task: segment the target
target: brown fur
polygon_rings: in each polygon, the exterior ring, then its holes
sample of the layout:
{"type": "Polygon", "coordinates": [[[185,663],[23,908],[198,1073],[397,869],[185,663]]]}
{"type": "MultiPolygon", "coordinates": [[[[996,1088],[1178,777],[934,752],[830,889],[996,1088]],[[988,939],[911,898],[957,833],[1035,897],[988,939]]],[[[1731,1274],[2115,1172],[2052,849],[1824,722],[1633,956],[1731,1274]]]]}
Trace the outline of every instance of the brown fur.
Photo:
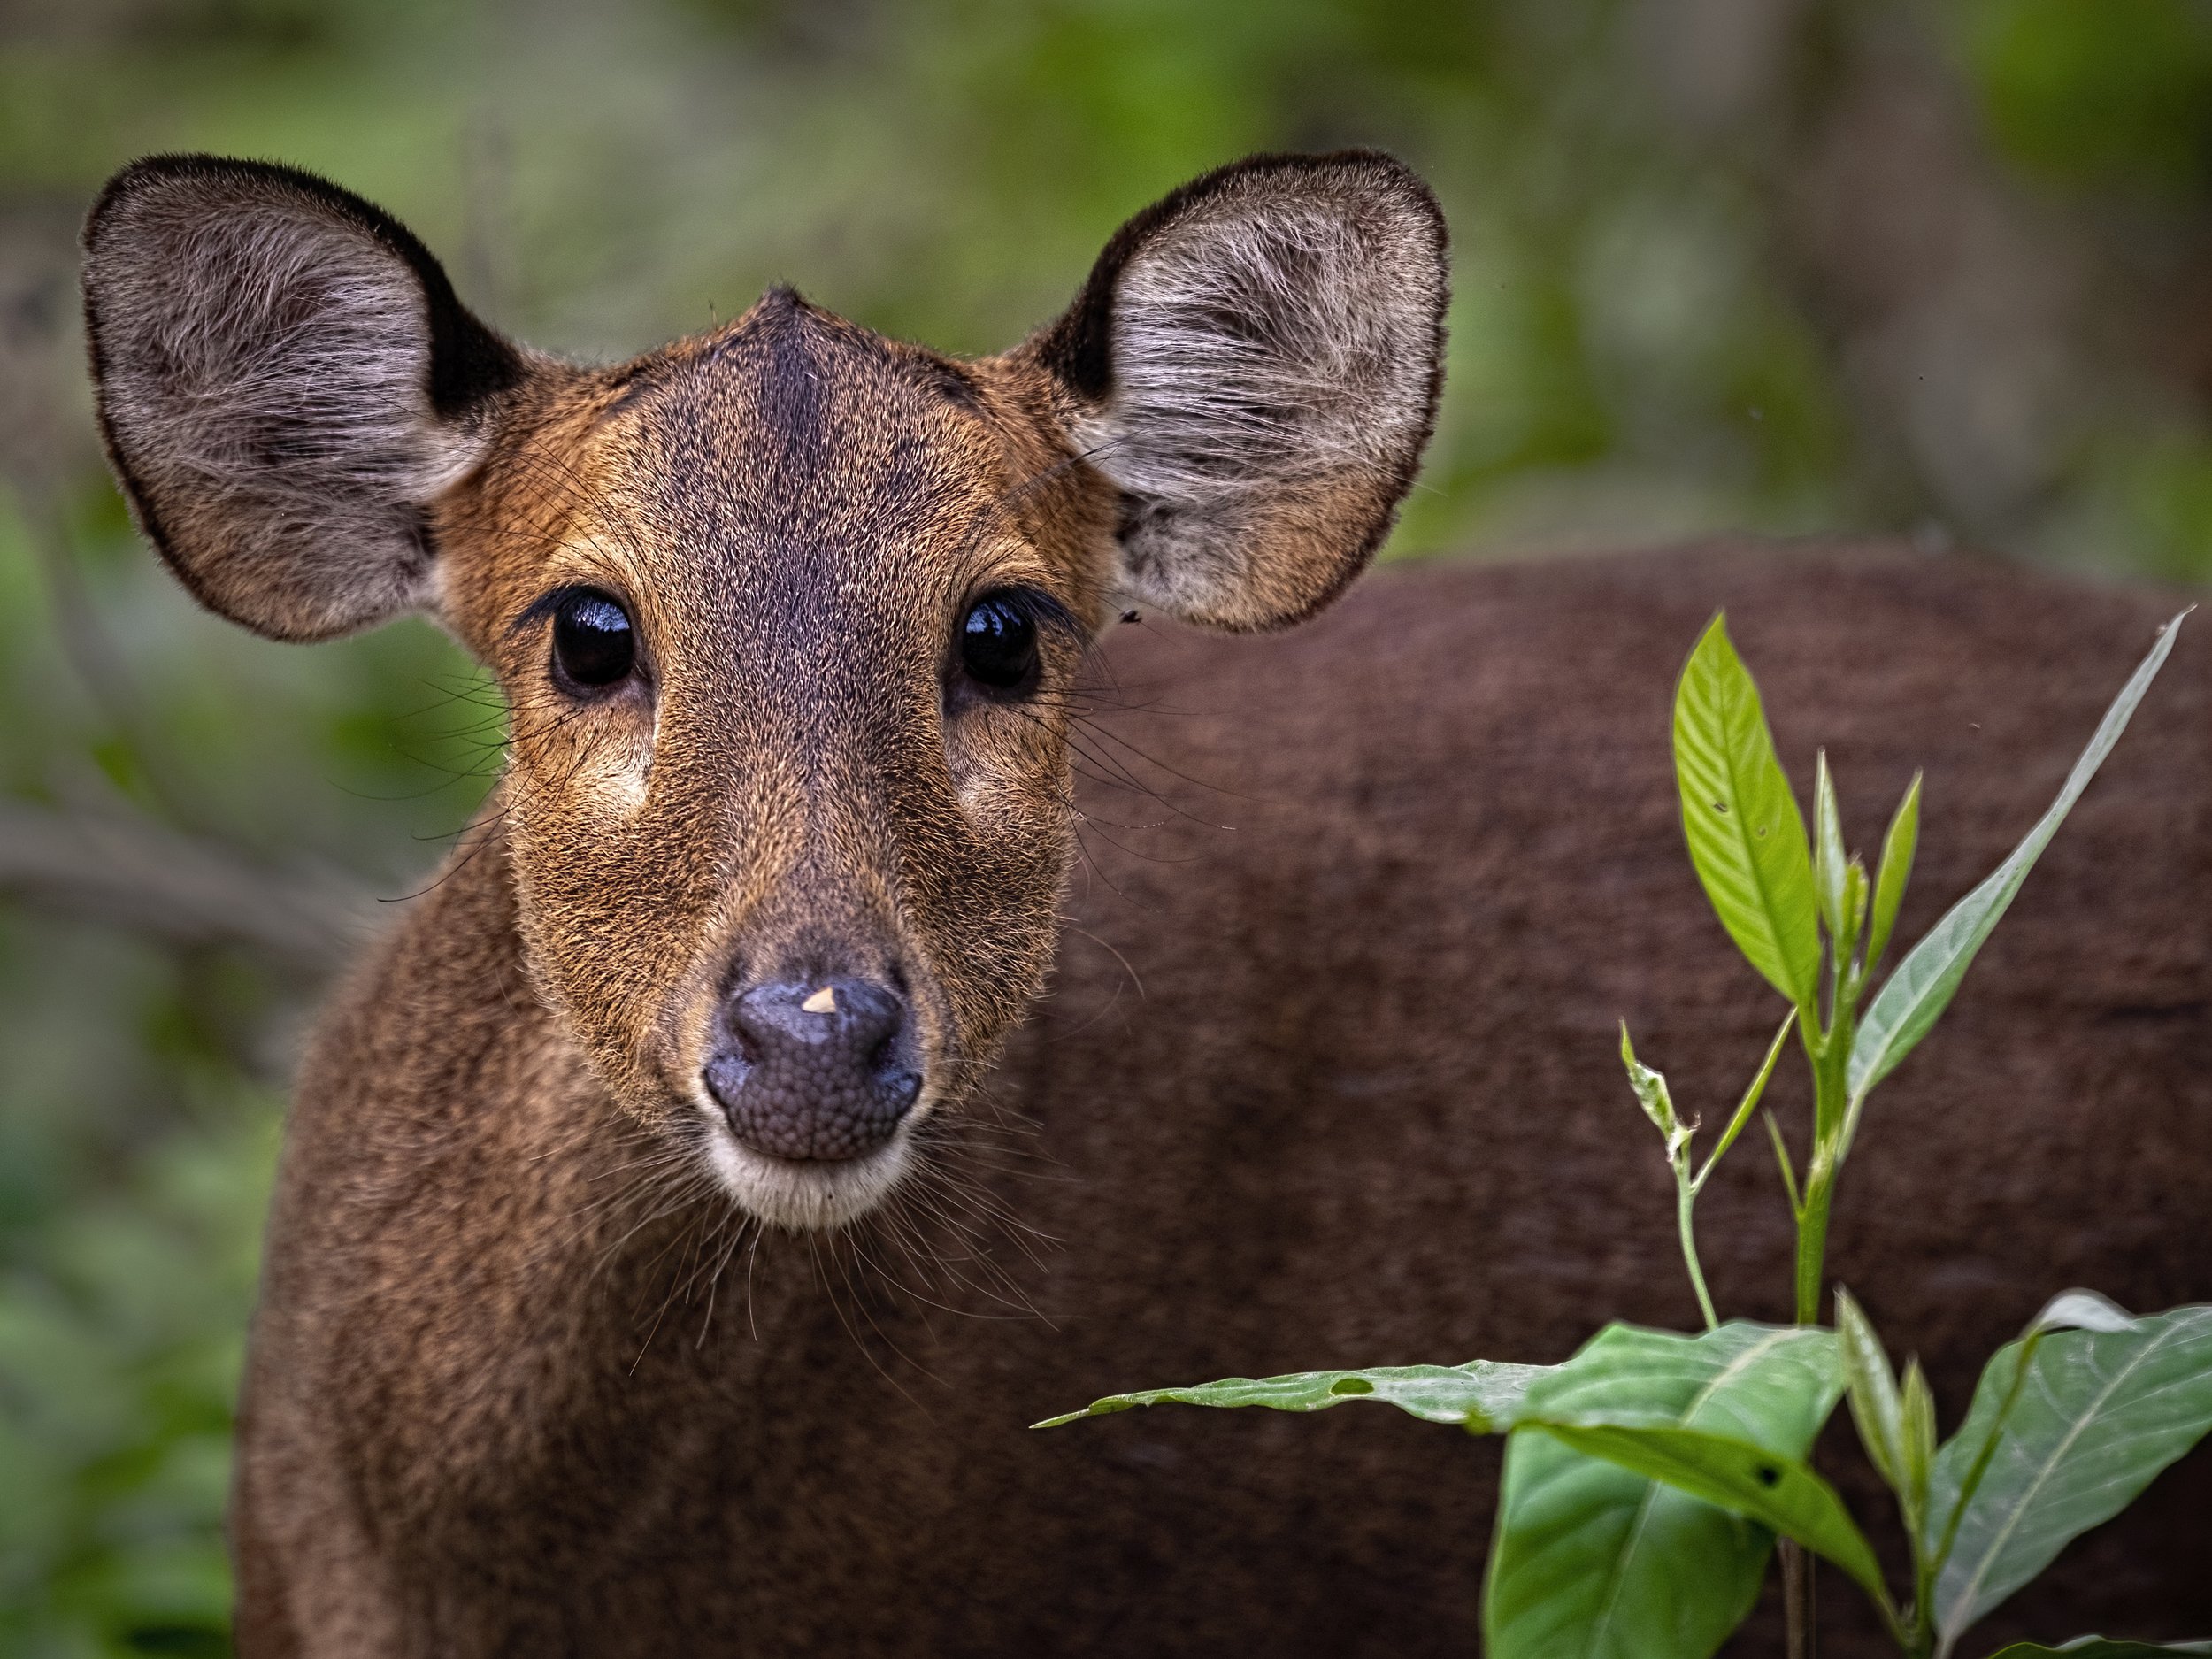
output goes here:
{"type": "MultiPolygon", "coordinates": [[[[944,643],[970,595],[1012,580],[1045,587],[1087,630],[1199,513],[1246,536],[1231,565],[1200,563],[1192,614],[1219,625],[1291,620],[1371,549],[1410,462],[1299,474],[1325,512],[1195,491],[1139,503],[1071,444],[1114,387],[1070,367],[1069,322],[1006,358],[955,366],[773,295],[738,324],[612,372],[534,367],[472,416],[496,434],[475,474],[431,503],[438,612],[500,675],[514,706],[513,765],[477,833],[327,1014],[302,1071],[274,1210],[242,1423],[235,1518],[244,1655],[1469,1652],[1496,1449],[1367,1407],[1306,1420],[1167,1410],[1033,1435],[1021,1425],[1113,1387],[1355,1362],[1562,1357],[1607,1317],[1688,1324],[1660,1166],[1609,1050],[1620,1014],[1687,1104],[1721,1100],[1753,1061],[1776,1010],[1705,912],[1681,853],[1664,749],[1671,677],[1710,606],[1728,603],[1797,772],[1826,741],[1862,841],[1917,763],[1932,780],[1909,935],[2032,819],[2169,601],[1873,553],[1792,560],[1732,552],[1519,571],[1391,572],[1297,634],[1209,643],[1158,626],[1048,642],[1047,691],[1025,708],[975,698],[946,677],[944,643]],[[928,1042],[930,1087],[887,1197],[825,1233],[763,1229],[711,1175],[694,1086],[703,1032],[735,978],[851,964],[905,977],[928,1042]],[[584,705],[557,702],[532,603],[580,580],[633,603],[649,672],[584,705]],[[1077,822],[1087,827],[1045,1000],[1077,822]]],[[[2202,1229],[2212,897],[2206,657],[2185,640],[2123,749],[2051,853],[1943,1028],[1878,1098],[1842,1194],[1836,1264],[1894,1343],[1921,1351],[1954,1421],[1983,1354],[2067,1282],[2152,1308],[2212,1294],[2202,1229]]],[[[2212,1619],[2194,1532],[2210,1484],[2200,1455],[1992,1626],[2173,1632],[2212,1619]]],[[[1770,1318],[1786,1311],[1786,1222],[1770,1171],[1740,1150],[1706,1203],[1709,1267],[1724,1303],[1770,1318]]],[[[1361,178],[1357,160],[1318,164],[1316,200],[1361,178]]],[[[1833,1652],[1865,1646],[1839,1586],[1833,1652]]],[[[130,478],[129,412],[106,411],[130,478]]]]}

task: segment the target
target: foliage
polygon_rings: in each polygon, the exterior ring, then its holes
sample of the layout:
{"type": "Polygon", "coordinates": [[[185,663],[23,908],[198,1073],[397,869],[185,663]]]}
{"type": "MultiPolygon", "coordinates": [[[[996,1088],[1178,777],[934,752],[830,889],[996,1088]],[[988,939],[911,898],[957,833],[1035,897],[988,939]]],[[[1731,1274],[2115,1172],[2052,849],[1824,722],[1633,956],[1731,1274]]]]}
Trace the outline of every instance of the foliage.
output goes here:
{"type": "Polygon", "coordinates": [[[2194,1307],[2138,1319],[2078,1295],[2047,1309],[2023,1339],[1993,1356],[1980,1381],[1965,1424],[1934,1460],[1920,1544],[1943,1562],[1934,1588],[1934,1617],[1947,1642],[2039,1572],[2073,1536],[2121,1511],[2159,1471],[2193,1446],[2212,1423],[2212,1308],[2194,1307]]]}
{"type": "Polygon", "coordinates": [[[2182,0],[2108,0],[2093,11],[2055,0],[1981,0],[1962,9],[1964,44],[1992,122],[2009,150],[2033,166],[2062,178],[2177,191],[2201,185],[2212,159],[2212,32],[2201,11],[2182,0]]]}
{"type": "Polygon", "coordinates": [[[1801,1460],[1843,1386],[1829,1333],[1732,1324],[1694,1338],[1611,1325],[1530,1391],[1509,1443],[1485,1598],[1486,1651],[1499,1655],[1568,1650],[1628,1659],[1658,1651],[1710,1651],[1750,1609],[1773,1540],[1765,1529],[1661,1480],[1632,1445],[1594,1437],[1676,1435],[1699,1432],[1776,1459],[1801,1460]],[[1694,1577],[1680,1571],[1686,1559],[1701,1563],[1694,1577]]]}
{"type": "Polygon", "coordinates": [[[1674,741],[1684,826],[1693,856],[1718,917],[1743,954],[1779,992],[1802,1010],[1815,1006],[1821,959],[1812,860],[1802,818],[1776,756],[1757,693],[1717,618],[1703,636],[1684,671],[1677,700],[1674,741]]]}
{"type": "Polygon", "coordinates": [[[0,1650],[27,1655],[149,1652],[209,1655],[226,1651],[230,1592],[219,1519],[227,1472],[231,1411],[254,1275],[260,1206],[275,1149],[267,1101],[244,1110],[209,1098],[200,1134],[171,1135],[131,1169],[129,1181],[54,1223],[35,1261],[13,1265],[0,1283],[0,1650]]]}
{"type": "MultiPolygon", "coordinates": [[[[2170,622],[2115,700],[2051,808],[2006,859],[1904,956],[1861,1018],[1859,1010],[1885,952],[1918,839],[1918,777],[1892,821],[1875,876],[1847,854],[1824,754],[1817,764],[1810,836],[1781,771],[1753,681],[1717,616],[1689,657],[1678,691],[1672,738],[1687,849],[1709,902],[1744,956],[1791,1005],[1761,1068],[1701,1170],[1663,1077],[1638,1061],[1624,1027],[1620,1049],[1633,1094],[1663,1137],[1678,1187],[1682,1256],[1710,1329],[1697,1337],[1609,1325],[1569,1362],[1529,1375],[1512,1414],[1471,1410],[1465,1427],[1509,1436],[1484,1601],[1486,1649],[1495,1659],[1706,1659],[1751,1610],[1777,1536],[1838,1565],[1870,1597],[1902,1652],[1946,1659],[1967,1629],[2047,1566],[2070,1540],[2116,1514],[2212,1428],[2212,1307],[2135,1317],[2089,1291],[2062,1293],[1988,1363],[1964,1425],[1940,1446],[1933,1400],[1916,1363],[1898,1378],[1873,1326],[1847,1292],[1836,1290],[1834,1329],[1819,1325],[1829,1209],[1869,1094],[1931,1031],[2031,869],[2116,744],[2172,647],[2182,618],[2170,622]],[[1798,1172],[1777,1128],[1773,1139],[1798,1228],[1794,1328],[1717,1322],[1698,1261],[1692,1211],[1703,1182],[1741,1132],[1793,1026],[1814,1075],[1812,1152],[1798,1172]],[[1910,1594],[1893,1598],[1872,1549],[1836,1493],[1806,1462],[1816,1433],[1847,1394],[1863,1449],[1898,1502],[1913,1562],[1910,1594]]],[[[1118,1397],[1092,1409],[1167,1399],[1220,1407],[1312,1398],[1333,1371],[1118,1397]]],[[[1809,1630],[1809,1563],[1787,1580],[1794,1629],[1809,1630]]],[[[2066,1652],[2177,1651],[2088,1639],[2066,1652]]]]}
{"type": "Polygon", "coordinates": [[[1389,1404],[1425,1421],[1482,1426],[1483,1432],[1502,1431],[1517,1421],[1527,1387],[1548,1368],[1479,1361],[1452,1367],[1429,1365],[1314,1372],[1263,1379],[1233,1378],[1195,1387],[1154,1390],[1102,1397],[1087,1408],[1032,1425],[1042,1429],[1087,1417],[1169,1402],[1218,1407],[1262,1406],[1279,1410],[1307,1413],[1362,1399],[1389,1404]]]}

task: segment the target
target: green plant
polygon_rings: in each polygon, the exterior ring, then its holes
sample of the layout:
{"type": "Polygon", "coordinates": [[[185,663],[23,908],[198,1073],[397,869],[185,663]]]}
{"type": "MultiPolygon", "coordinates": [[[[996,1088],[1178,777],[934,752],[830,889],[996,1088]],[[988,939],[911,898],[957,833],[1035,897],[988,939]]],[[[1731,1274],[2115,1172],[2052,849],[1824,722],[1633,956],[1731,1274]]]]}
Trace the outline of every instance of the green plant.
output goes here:
{"type": "MultiPolygon", "coordinates": [[[[1793,1652],[1809,1651],[1810,1556],[1824,1557],[1864,1589],[1905,1654],[1947,1659],[1967,1628],[2046,1567],[2070,1539],[2116,1514],[2212,1427],[2212,1305],[2135,1317],[2089,1291],[2062,1293],[1986,1364],[1964,1424],[1939,1445],[1933,1400],[1916,1362],[1898,1375],[1867,1316],[1838,1287],[1833,1327],[1819,1325],[1830,1211],[1870,1094],[1930,1032],[2035,862],[2117,741],[2173,644],[2181,618],[2173,619],[2110,707],[2052,806],[2005,860],[1910,949],[1869,1001],[1910,873],[1919,825],[1917,775],[1892,818],[1874,873],[1847,854],[1824,752],[1817,762],[1810,835],[1774,749],[1757,688],[1717,616],[1690,655],[1677,693],[1672,738],[1686,836],[1698,878],[1727,933],[1790,1007],[1757,1072],[1701,1166],[1663,1076],[1638,1061],[1624,1025],[1620,1050],[1634,1094],[1663,1138],[1676,1182],[1681,1253],[1708,1329],[1694,1336],[1609,1324],[1569,1361],[1555,1366],[1472,1363],[1309,1373],[1114,1395],[1038,1427],[1164,1402],[1311,1411],[1362,1397],[1509,1440],[1483,1606],[1486,1650],[1495,1659],[1563,1655],[1704,1659],[1751,1610],[1778,1536],[1783,1540],[1793,1652]],[[1770,1110],[1766,1119],[1796,1226],[1793,1327],[1720,1320],[1697,1258],[1694,1209],[1706,1181],[1751,1120],[1793,1028],[1812,1073],[1814,1102],[1809,1155],[1795,1166],[1770,1110]],[[1847,1398],[1864,1450],[1897,1501],[1912,1555],[1912,1586],[1895,1598],[1860,1527],[1808,1456],[1837,1402],[1847,1398]]],[[[2062,1650],[2016,1644],[2005,1659],[2058,1651],[2107,1655],[2185,1651],[2084,1637],[2062,1650]]]]}

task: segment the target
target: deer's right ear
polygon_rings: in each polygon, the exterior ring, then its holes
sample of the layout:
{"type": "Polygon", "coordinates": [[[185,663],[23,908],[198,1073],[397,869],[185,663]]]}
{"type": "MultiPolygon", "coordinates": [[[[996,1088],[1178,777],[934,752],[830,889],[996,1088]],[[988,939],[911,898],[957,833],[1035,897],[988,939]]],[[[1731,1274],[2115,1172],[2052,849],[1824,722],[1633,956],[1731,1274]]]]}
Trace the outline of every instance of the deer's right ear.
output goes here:
{"type": "Polygon", "coordinates": [[[142,159],[116,175],[92,210],[84,233],[84,296],[99,416],[111,457],[142,526],[182,582],[208,607],[267,636],[303,641],[343,634],[435,601],[431,504],[480,460],[500,398],[530,373],[526,358],[461,307],[442,269],[409,231],[372,204],[308,174],[269,165],[197,156],[142,159]]]}

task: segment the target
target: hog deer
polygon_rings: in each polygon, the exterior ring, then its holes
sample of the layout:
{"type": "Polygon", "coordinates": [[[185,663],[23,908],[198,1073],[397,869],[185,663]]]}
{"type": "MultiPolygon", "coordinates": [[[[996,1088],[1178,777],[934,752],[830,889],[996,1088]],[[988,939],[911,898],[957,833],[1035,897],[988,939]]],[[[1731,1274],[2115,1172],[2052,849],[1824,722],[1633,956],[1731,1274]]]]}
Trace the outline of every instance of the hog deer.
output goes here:
{"type": "MultiPolygon", "coordinates": [[[[512,713],[508,770],[467,839],[327,1010],[298,1073],[240,1419],[234,1512],[239,1651],[267,1655],[1471,1653],[1495,1447],[1364,1408],[1305,1420],[1164,1410],[1038,1436],[1023,1425],[1116,1387],[1354,1363],[1562,1358],[1607,1317],[1692,1322],[1670,1255],[1669,1188],[1612,1058],[1619,1016],[1689,1101],[1718,1101],[1760,1052],[1775,1010],[1711,920],[1682,856],[1664,739],[1672,673],[1705,617],[1725,602],[1800,775],[1824,741],[1863,827],[1925,765],[1929,818],[1908,936],[1987,869],[2034,816],[2171,599],[1878,547],[1719,548],[1518,568],[1394,568],[1301,631],[1370,561],[1417,469],[1440,390],[1446,233],[1426,188],[1385,156],[1256,157],[1186,185],[1116,233],[1069,311],[1002,357],[963,362],[876,335],[777,289],[738,319],[611,368],[575,366],[504,342],[465,310],[431,254],[386,213],[317,178],[261,163],[167,157],[127,167],[89,217],[84,282],[99,415],[143,532],[199,601],[264,635],[305,641],[427,612],[495,672],[512,713]]],[[[2212,1295],[2204,1188],[2212,1126],[2212,671],[2186,641],[1941,1030],[1887,1091],[1840,1196],[1835,1262],[1895,1344],[1919,1351],[1955,1423],[1983,1355],[2067,1283],[2152,1308],[2212,1295]]],[[[1988,1630],[2212,1628],[2212,1465],[2196,1455],[1988,1630]]],[[[1727,1306],[1786,1317],[1789,1225],[1771,1171],[1740,1154],[1706,1199],[1707,1270],[1727,1306]]],[[[1832,1653],[1876,1650],[1842,1588],[1824,1606],[1832,1653]]]]}

